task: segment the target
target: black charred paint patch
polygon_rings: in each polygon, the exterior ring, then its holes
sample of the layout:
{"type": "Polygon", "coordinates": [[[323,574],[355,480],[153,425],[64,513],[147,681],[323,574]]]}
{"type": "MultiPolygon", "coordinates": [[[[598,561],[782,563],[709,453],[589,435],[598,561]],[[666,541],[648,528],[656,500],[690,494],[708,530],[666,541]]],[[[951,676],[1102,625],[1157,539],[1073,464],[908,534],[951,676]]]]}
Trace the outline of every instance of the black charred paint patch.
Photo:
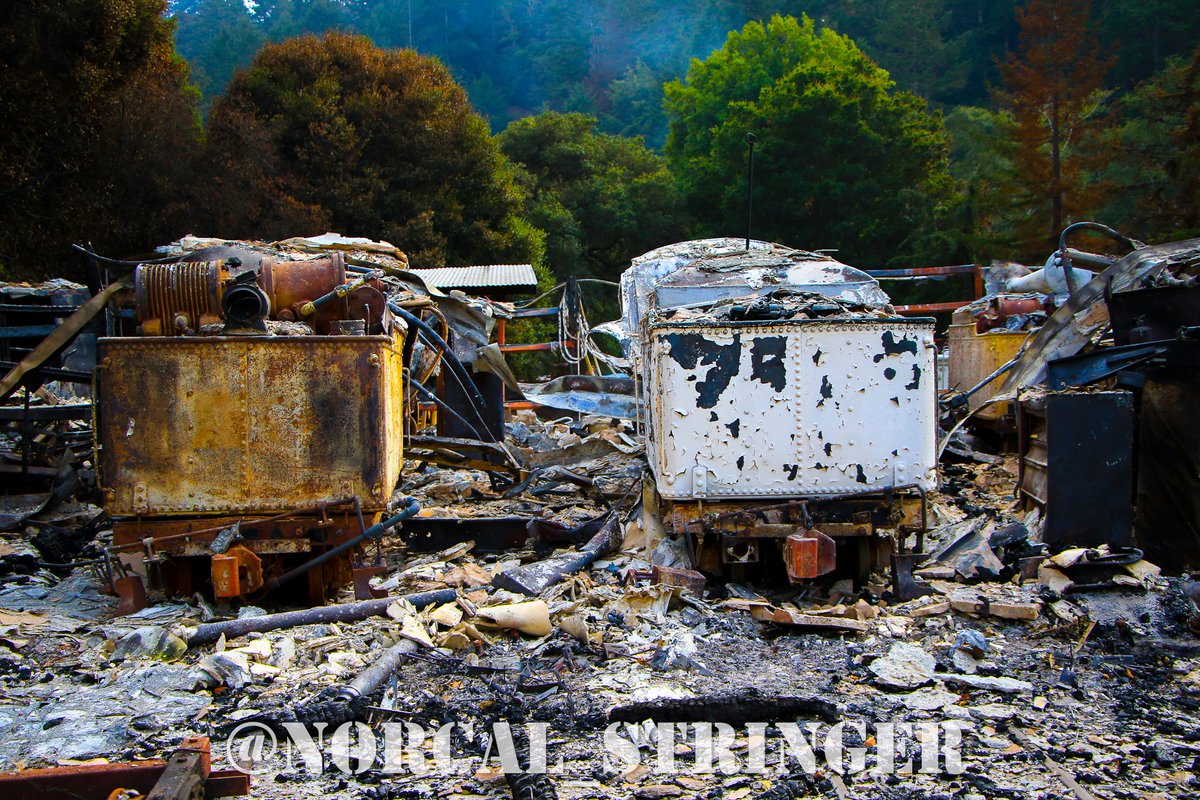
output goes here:
{"type": "Polygon", "coordinates": [[[820,360],[823,354],[823,352],[818,348],[813,355],[812,358],[814,365],[819,366],[820,364],[820,360]]]}
{"type": "Polygon", "coordinates": [[[882,340],[883,352],[875,355],[873,359],[876,364],[882,361],[886,356],[893,355],[899,355],[906,352],[915,355],[917,354],[917,342],[907,336],[903,336],[898,342],[892,331],[885,331],[882,335],[882,340]]]}
{"type": "Polygon", "coordinates": [[[823,447],[826,456],[831,457],[832,455],[832,443],[825,443],[824,448],[823,447]]]}
{"type": "Polygon", "coordinates": [[[884,370],[884,377],[888,380],[893,380],[896,376],[896,369],[889,367],[884,370]]]}
{"type": "Polygon", "coordinates": [[[759,337],[752,340],[751,359],[751,377],[770,386],[778,392],[782,392],[786,386],[786,353],[787,341],[786,337],[759,337]]]}
{"type": "Polygon", "coordinates": [[[867,483],[867,479],[865,473],[861,464],[857,464],[856,467],[857,473],[855,478],[857,482],[865,484],[867,483]]]}
{"type": "Polygon", "coordinates": [[[826,399],[832,398],[833,394],[833,387],[827,375],[822,376],[822,385],[820,389],[820,394],[822,399],[818,401],[817,406],[819,408],[823,406],[826,399]]]}
{"type": "Polygon", "coordinates": [[[920,386],[922,372],[919,366],[915,364],[912,365],[913,375],[913,380],[909,383],[904,387],[909,390],[917,390],[920,386]]]}
{"type": "MultiPolygon", "coordinates": [[[[683,333],[673,333],[666,336],[670,349],[670,356],[685,369],[691,370],[701,366],[711,366],[704,380],[696,383],[698,408],[713,409],[721,396],[729,386],[732,377],[738,374],[740,368],[741,334],[734,334],[731,344],[721,344],[701,334],[683,333]]],[[[696,375],[688,379],[697,379],[696,375]]]]}
{"type": "Polygon", "coordinates": [[[740,419],[736,419],[725,426],[730,432],[733,438],[738,438],[740,433],[740,419]]]}
{"type": "Polygon", "coordinates": [[[739,470],[741,470],[744,468],[745,460],[745,456],[739,456],[736,463],[739,470]]]}

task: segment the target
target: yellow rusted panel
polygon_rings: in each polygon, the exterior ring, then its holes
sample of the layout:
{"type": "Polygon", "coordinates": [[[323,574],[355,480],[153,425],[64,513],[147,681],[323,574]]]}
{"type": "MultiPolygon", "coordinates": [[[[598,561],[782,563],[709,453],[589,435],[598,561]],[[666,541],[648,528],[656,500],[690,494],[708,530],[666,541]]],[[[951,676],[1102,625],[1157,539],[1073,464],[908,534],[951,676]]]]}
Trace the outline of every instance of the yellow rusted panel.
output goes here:
{"type": "MultiPolygon", "coordinates": [[[[949,329],[949,386],[962,391],[970,390],[982,380],[1007,363],[1018,353],[1029,332],[990,331],[984,334],[977,334],[974,320],[965,324],[952,324],[949,329]]],[[[999,378],[969,399],[969,410],[974,411],[998,392],[1003,380],[999,378]]],[[[997,418],[1005,413],[1005,404],[996,403],[980,412],[980,417],[997,418]]]]}
{"type": "Polygon", "coordinates": [[[105,338],[99,344],[97,433],[99,477],[108,513],[116,517],[169,515],[282,513],[357,494],[368,509],[383,508],[399,478],[402,461],[403,394],[401,336],[105,338]]]}

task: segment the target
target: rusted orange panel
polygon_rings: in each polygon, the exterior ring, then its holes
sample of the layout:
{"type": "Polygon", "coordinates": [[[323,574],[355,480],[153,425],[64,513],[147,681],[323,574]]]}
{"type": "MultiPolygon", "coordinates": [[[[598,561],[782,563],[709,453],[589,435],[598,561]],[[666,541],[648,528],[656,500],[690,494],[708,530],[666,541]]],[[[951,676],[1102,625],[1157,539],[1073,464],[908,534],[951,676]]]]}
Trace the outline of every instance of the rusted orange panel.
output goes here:
{"type": "Polygon", "coordinates": [[[795,582],[814,578],[832,571],[836,568],[836,542],[818,530],[811,529],[801,534],[794,534],[787,537],[784,547],[784,559],[790,581],[795,582]]]}
{"type": "MultiPolygon", "coordinates": [[[[949,329],[949,387],[967,391],[1012,359],[1018,352],[1028,337],[1029,333],[996,330],[983,334],[976,333],[976,324],[973,320],[952,324],[949,329]]],[[[969,410],[974,411],[999,392],[1002,381],[997,380],[972,396],[969,401],[969,410]]],[[[1007,404],[997,403],[980,412],[981,416],[991,419],[997,419],[1005,413],[1007,404]]]]}
{"type": "Polygon", "coordinates": [[[100,340],[97,377],[97,432],[99,477],[109,515],[120,517],[174,515],[279,513],[357,494],[367,509],[383,508],[399,478],[402,459],[403,406],[401,336],[276,337],[108,338],[100,340]]]}

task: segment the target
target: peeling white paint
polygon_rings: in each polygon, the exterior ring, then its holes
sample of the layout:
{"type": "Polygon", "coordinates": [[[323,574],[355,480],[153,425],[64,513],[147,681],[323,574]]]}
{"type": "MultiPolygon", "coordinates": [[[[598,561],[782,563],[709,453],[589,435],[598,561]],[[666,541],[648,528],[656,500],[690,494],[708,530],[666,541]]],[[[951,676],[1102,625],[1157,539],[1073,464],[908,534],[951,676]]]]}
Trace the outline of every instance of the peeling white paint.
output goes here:
{"type": "Polygon", "coordinates": [[[661,496],[668,499],[746,499],[836,494],[912,484],[931,490],[936,484],[936,394],[932,321],[849,318],[748,323],[662,323],[650,327],[646,380],[648,453],[661,496]],[[781,365],[763,352],[778,352],[781,340],[786,342],[781,365]],[[697,475],[703,475],[703,486],[695,485],[697,475]]]}

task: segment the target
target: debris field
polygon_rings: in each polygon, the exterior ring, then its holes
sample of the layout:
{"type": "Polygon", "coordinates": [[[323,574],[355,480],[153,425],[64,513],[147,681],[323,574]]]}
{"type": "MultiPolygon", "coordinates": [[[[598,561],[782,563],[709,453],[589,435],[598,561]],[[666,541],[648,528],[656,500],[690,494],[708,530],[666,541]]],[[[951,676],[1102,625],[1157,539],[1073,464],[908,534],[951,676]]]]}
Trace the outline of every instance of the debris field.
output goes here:
{"type": "Polygon", "coordinates": [[[511,798],[1188,798],[1200,789],[1200,641],[1195,426],[1188,401],[1200,324],[1200,241],[1148,246],[1114,233],[1115,253],[1057,252],[1042,272],[1004,267],[1003,286],[956,311],[945,340],[932,318],[900,316],[876,278],[819,254],[734,239],[679,243],[636,258],[621,282],[622,320],[589,328],[574,285],[553,311],[428,285],[393,246],[332,235],[272,244],[186,239],[163,250],[163,264],[94,263],[99,284],[8,288],[6,300],[54,320],[62,340],[11,354],[2,442],[8,490],[0,516],[0,785],[4,797],[511,798]],[[506,339],[505,328],[538,316],[556,320],[567,374],[521,383],[507,362],[535,346],[506,339]],[[314,764],[292,746],[299,729],[321,744],[314,764]]]}

